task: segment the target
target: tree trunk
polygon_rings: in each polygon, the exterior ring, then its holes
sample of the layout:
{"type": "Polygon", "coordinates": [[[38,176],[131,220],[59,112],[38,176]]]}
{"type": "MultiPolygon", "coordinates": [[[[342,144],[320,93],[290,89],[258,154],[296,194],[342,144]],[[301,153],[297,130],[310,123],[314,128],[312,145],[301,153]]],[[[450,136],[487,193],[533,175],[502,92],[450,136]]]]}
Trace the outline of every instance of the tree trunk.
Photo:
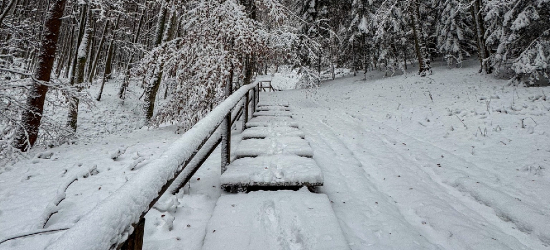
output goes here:
{"type": "Polygon", "coordinates": [[[423,77],[430,71],[430,66],[427,57],[426,45],[424,43],[424,39],[420,35],[421,30],[419,22],[420,22],[420,8],[418,0],[414,0],[412,8],[412,13],[411,18],[414,40],[415,44],[415,48],[419,64],[419,75],[423,77]]]}
{"type": "MultiPolygon", "coordinates": [[[[87,14],[87,19],[85,28],[83,36],[77,51],[76,58],[77,66],[76,64],[75,80],[74,85],[79,92],[82,88],[82,85],[84,81],[85,69],[90,42],[91,37],[93,30],[91,26],[92,24],[92,14],[90,9],[87,14]]],[[[77,127],[79,99],[75,97],[71,97],[69,101],[69,108],[67,126],[69,126],[72,130],[76,132],[77,127]]]]}
{"type": "MultiPolygon", "coordinates": [[[[145,88],[145,102],[144,106],[145,118],[145,123],[148,124],[153,116],[157,93],[161,83],[163,72],[163,62],[160,62],[151,79],[149,83],[145,88]]],[[[169,20],[168,25],[166,25],[167,8],[164,5],[160,11],[159,18],[157,22],[156,37],[155,42],[155,46],[159,46],[162,42],[166,42],[171,39],[176,20],[177,21],[175,8],[173,8],[171,12],[171,16],[169,20]]]]}
{"type": "Polygon", "coordinates": [[[76,35],[75,33],[77,32],[75,28],[75,27],[74,23],[71,29],[71,34],[69,47],[69,51],[67,52],[68,56],[67,63],[65,67],[64,76],[64,78],[69,78],[69,72],[70,74],[73,58],[73,51],[75,51],[73,45],[74,47],[75,42],[74,40],[76,35]]]}
{"type": "Polygon", "coordinates": [[[55,0],[48,12],[44,25],[44,30],[40,50],[38,57],[39,58],[34,76],[36,80],[41,82],[34,82],[30,88],[27,97],[27,101],[28,109],[23,111],[21,119],[22,126],[18,129],[14,146],[24,152],[34,145],[37,139],[43,112],[43,108],[46,95],[49,87],[42,82],[49,82],[56,54],[57,42],[62,21],[61,19],[65,8],[66,0],[55,0]]]}
{"type": "MultiPolygon", "coordinates": [[[[243,84],[247,85],[251,83],[253,77],[256,59],[253,53],[249,55],[245,55],[245,60],[246,64],[244,74],[243,84]]],[[[246,11],[249,18],[253,20],[256,20],[256,7],[254,1],[250,0],[240,0],[240,4],[244,6],[245,6],[245,11],[246,11]]]]}
{"type": "Polygon", "coordinates": [[[91,65],[91,69],[88,76],[88,82],[92,82],[93,78],[95,75],[95,73],[100,54],[101,54],[102,48],[105,40],[106,34],[108,30],[109,25],[109,21],[107,18],[103,31],[102,36],[98,45],[96,54],[95,55],[93,61],[91,65]]]}
{"type": "MultiPolygon", "coordinates": [[[[87,54],[87,58],[85,69],[85,74],[84,76],[86,81],[83,81],[89,84],[91,84],[91,78],[89,77],[94,57],[95,47],[97,42],[95,38],[96,36],[96,27],[95,22],[90,22],[92,30],[89,37],[89,42],[87,54]],[[90,79],[90,81],[87,80],[90,79]]],[[[92,15],[92,12],[88,14],[92,15]]]]}
{"type": "Polygon", "coordinates": [[[70,80],[69,81],[70,85],[74,85],[75,80],[75,76],[77,64],[79,47],[83,38],[85,31],[87,18],[87,6],[86,4],[82,4],[81,9],[81,15],[80,19],[77,39],[75,45],[76,50],[73,51],[74,57],[72,60],[73,61],[70,69],[69,76],[70,80]]]}
{"type": "Polygon", "coordinates": [[[484,22],[481,10],[482,6],[481,0],[474,0],[474,3],[471,8],[471,13],[474,20],[474,30],[476,35],[478,48],[478,54],[480,62],[480,74],[484,69],[487,74],[491,74],[491,70],[488,66],[486,60],[490,56],[486,45],[485,44],[485,31],[484,22]]]}
{"type": "Polygon", "coordinates": [[[64,65],[69,53],[70,47],[70,42],[74,26],[69,27],[66,27],[65,32],[61,32],[60,39],[62,39],[63,46],[61,50],[61,55],[58,56],[58,58],[56,66],[55,74],[58,79],[61,74],[62,69],[63,71],[63,65],[64,65]]]}
{"type": "Polygon", "coordinates": [[[115,26],[112,32],[112,35],[107,52],[105,64],[104,71],[103,75],[101,79],[101,84],[99,92],[96,98],[97,102],[101,100],[102,94],[106,80],[106,79],[110,79],[111,75],[111,68],[114,50],[114,42],[116,38],[116,36],[115,31],[118,29],[119,25],[120,15],[119,15],[115,24],[115,26]]]}
{"type": "MultiPolygon", "coordinates": [[[[128,62],[126,66],[125,75],[123,82],[119,91],[119,98],[121,99],[125,99],[125,95],[127,87],[129,86],[130,76],[131,66],[135,53],[132,53],[128,62]]],[[[143,10],[141,14],[136,33],[133,40],[134,45],[138,41],[140,34],[141,28],[144,18],[145,14],[145,10],[143,10]]]]}

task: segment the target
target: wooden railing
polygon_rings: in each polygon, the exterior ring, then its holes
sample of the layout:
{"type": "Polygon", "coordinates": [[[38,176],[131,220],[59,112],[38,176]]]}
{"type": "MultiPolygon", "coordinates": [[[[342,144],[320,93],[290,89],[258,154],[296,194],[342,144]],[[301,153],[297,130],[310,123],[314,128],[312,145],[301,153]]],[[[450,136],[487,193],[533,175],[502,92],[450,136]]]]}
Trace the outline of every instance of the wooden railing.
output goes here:
{"type": "Polygon", "coordinates": [[[231,128],[240,117],[243,117],[243,128],[252,112],[253,113],[259,100],[259,86],[258,82],[242,87],[230,96],[196,124],[179,139],[158,159],[152,162],[143,168],[132,178],[114,193],[103,201],[46,249],[77,249],[81,250],[90,249],[141,249],[143,244],[143,236],[146,214],[162,196],[167,191],[175,193],[186,184],[220,143],[226,141],[222,145],[222,173],[230,160],[230,144],[231,128]]]}
{"type": "Polygon", "coordinates": [[[265,92],[271,91],[272,92],[276,91],[273,87],[271,81],[260,81],[259,84],[260,91],[261,90],[265,92]]]}

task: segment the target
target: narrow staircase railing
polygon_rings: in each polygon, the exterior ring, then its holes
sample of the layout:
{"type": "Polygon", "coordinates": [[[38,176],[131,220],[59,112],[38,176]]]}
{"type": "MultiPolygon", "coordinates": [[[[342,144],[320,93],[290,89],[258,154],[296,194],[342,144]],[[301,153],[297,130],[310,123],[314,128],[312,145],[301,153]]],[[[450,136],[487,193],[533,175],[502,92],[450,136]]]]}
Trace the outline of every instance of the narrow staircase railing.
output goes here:
{"type": "MultiPolygon", "coordinates": [[[[145,216],[165,192],[175,193],[188,182],[204,162],[225,137],[228,143],[222,143],[222,157],[229,157],[231,128],[236,121],[243,116],[243,128],[248,120],[250,114],[254,112],[259,99],[259,86],[257,82],[242,87],[236,91],[172,144],[168,150],[159,158],[143,168],[133,177],[114,193],[81,218],[76,224],[46,249],[77,249],[81,250],[92,249],[141,249],[143,244],[143,236],[145,221],[145,216]]],[[[222,160],[222,172],[229,162],[222,160]]]]}

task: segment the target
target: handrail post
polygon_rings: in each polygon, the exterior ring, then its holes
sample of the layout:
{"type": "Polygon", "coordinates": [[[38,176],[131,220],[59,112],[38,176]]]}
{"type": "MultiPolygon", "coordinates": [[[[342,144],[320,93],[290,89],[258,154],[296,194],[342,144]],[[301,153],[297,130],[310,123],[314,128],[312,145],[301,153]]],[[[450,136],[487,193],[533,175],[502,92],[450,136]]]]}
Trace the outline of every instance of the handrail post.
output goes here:
{"type": "MultiPolygon", "coordinates": [[[[221,134],[222,139],[221,144],[221,173],[223,174],[230,163],[230,154],[231,132],[231,110],[225,117],[221,128],[222,130],[221,134]]],[[[225,87],[225,92],[226,98],[230,96],[232,91],[233,70],[232,69],[230,75],[225,87]]]]}
{"type": "Polygon", "coordinates": [[[249,106],[250,108],[249,99],[249,95],[250,91],[247,91],[247,92],[244,97],[243,110],[244,113],[242,114],[244,115],[243,119],[243,123],[242,130],[245,130],[246,128],[246,123],[248,122],[249,114],[249,106]]]}
{"type": "Polygon", "coordinates": [[[255,102],[255,110],[257,105],[259,102],[260,98],[259,94],[260,96],[260,90],[259,85],[256,90],[256,94],[255,99],[256,97],[255,102]]]}
{"type": "Polygon", "coordinates": [[[145,219],[143,216],[135,227],[133,233],[128,236],[128,238],[121,247],[120,249],[123,250],[142,250],[143,246],[144,229],[145,225],[145,219]]]}
{"type": "Polygon", "coordinates": [[[256,87],[258,86],[255,86],[252,90],[252,106],[251,110],[253,114],[256,110],[256,106],[255,102],[256,98],[256,87]]]}

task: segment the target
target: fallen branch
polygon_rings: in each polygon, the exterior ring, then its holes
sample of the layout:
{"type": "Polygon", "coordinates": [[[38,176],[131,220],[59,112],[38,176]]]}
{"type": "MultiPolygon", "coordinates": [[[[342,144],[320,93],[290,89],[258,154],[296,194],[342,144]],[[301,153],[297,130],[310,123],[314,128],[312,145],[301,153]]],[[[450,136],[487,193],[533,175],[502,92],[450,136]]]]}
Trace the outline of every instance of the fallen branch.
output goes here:
{"type": "Polygon", "coordinates": [[[67,230],[70,228],[60,228],[56,229],[50,229],[44,230],[44,229],[33,232],[31,232],[23,233],[12,236],[9,237],[2,240],[0,240],[0,244],[4,243],[8,241],[20,238],[22,238],[35,235],[47,233],[51,233],[61,231],[67,230]]]}

